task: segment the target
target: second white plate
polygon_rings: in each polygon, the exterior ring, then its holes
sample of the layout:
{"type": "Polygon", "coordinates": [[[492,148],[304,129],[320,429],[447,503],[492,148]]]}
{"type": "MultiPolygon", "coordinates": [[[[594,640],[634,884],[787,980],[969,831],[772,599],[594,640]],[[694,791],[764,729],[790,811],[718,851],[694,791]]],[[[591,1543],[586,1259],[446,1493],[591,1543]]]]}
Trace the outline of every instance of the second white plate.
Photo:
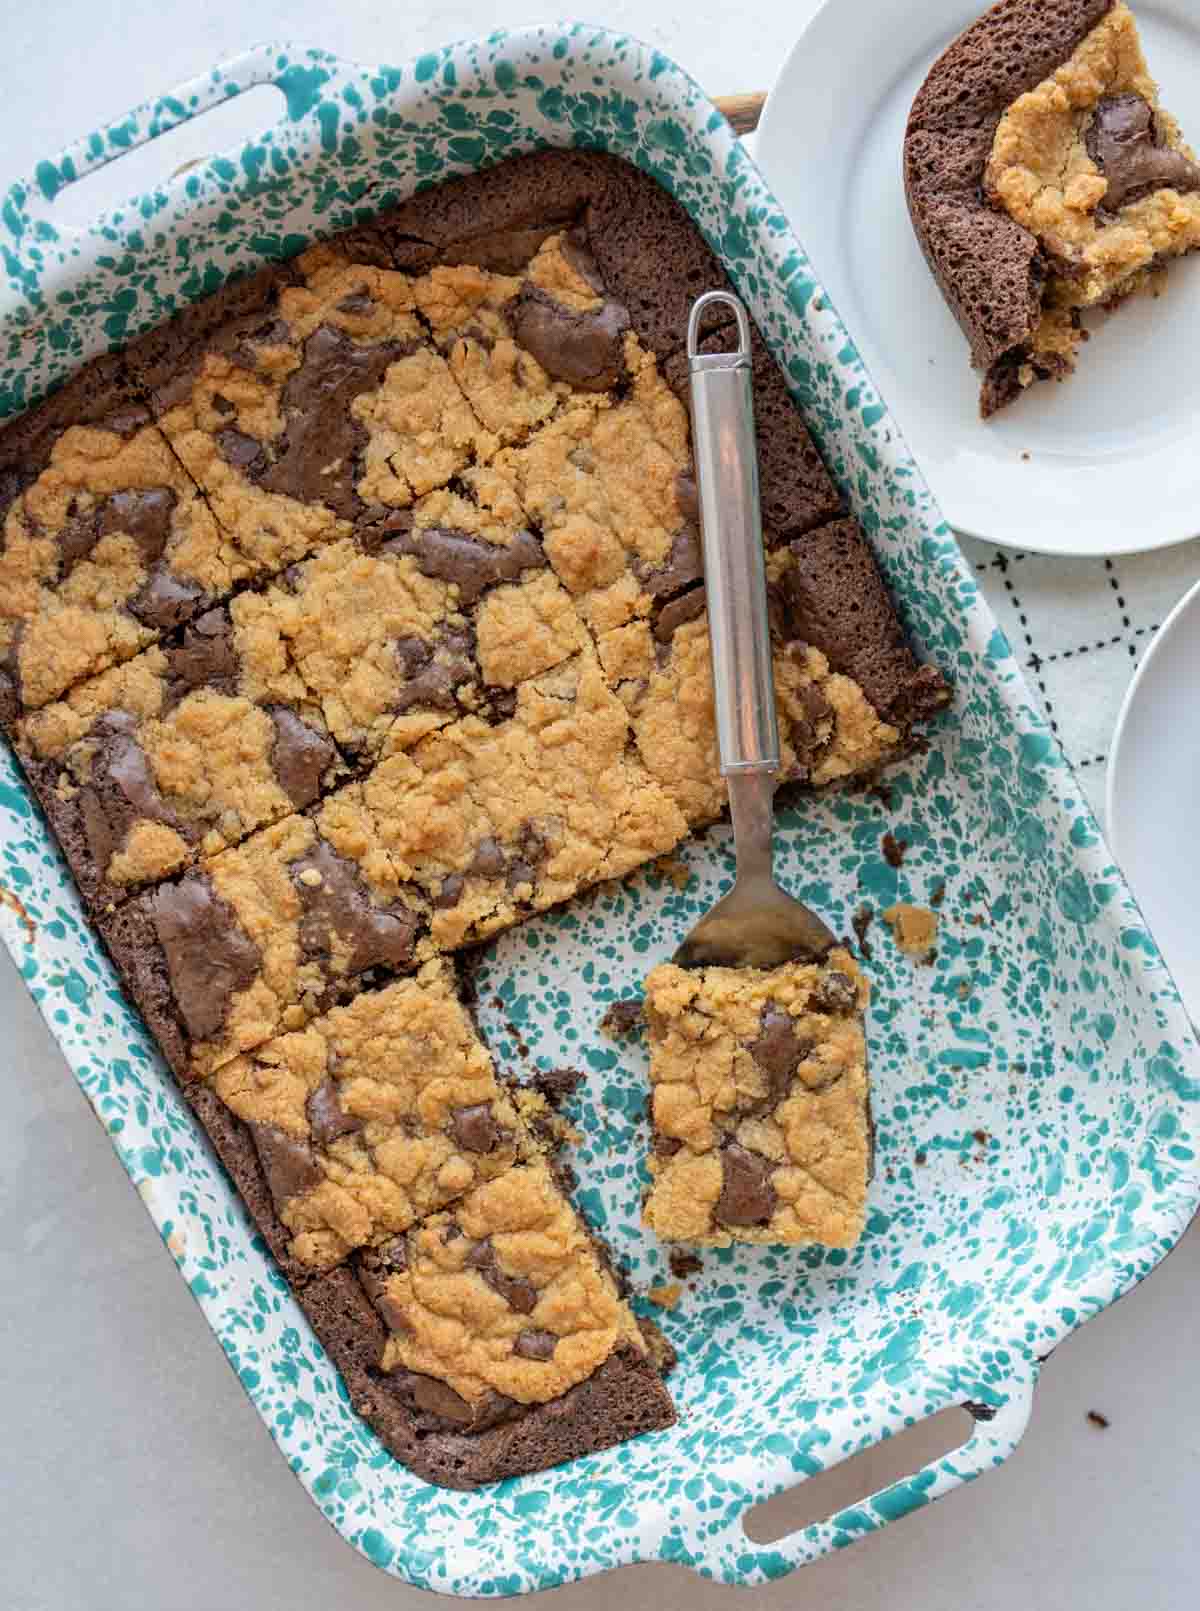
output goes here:
{"type": "MultiPolygon", "coordinates": [[[[933,59],[984,8],[981,0],[828,0],[796,44],[764,108],[755,155],[908,438],[948,519],[960,531],[1015,547],[1076,556],[1143,551],[1186,539],[1200,530],[1200,257],[1173,265],[1163,299],[1135,298],[1113,317],[1097,316],[1096,337],[1083,349],[1077,374],[1065,383],[1040,385],[986,425],[978,417],[979,376],[969,366],[966,342],[930,276],[910,226],[900,175],[903,132],[911,102],[933,59]]],[[[1135,7],[1149,63],[1168,105],[1200,144],[1200,13],[1192,0],[1156,0],[1135,7]]]]}
{"type": "Polygon", "coordinates": [[[1198,583],[1171,612],[1141,661],[1119,714],[1111,752],[1108,782],[1108,837],[1177,983],[1193,1022],[1200,1026],[1200,845],[1196,844],[1197,802],[1200,797],[1200,729],[1195,722],[1195,692],[1200,683],[1200,587],[1198,583]]]}

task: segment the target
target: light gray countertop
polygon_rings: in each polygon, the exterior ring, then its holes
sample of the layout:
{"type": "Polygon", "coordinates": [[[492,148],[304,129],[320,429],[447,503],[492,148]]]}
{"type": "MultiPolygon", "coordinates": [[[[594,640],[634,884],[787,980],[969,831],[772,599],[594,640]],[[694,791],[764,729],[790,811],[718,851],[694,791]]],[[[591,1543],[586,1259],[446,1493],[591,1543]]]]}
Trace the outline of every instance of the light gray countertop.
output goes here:
{"type": "MultiPolygon", "coordinates": [[[[171,1261],[8,958],[0,959],[0,1048],[8,1096],[0,1140],[0,1388],[5,1418],[0,1480],[0,1603],[6,1611],[189,1611],[412,1607],[432,1603],[366,1564],[329,1528],[280,1459],[171,1261]]],[[[598,1611],[617,1604],[662,1608],[843,1606],[858,1611],[1062,1611],[1186,1611],[1200,1581],[1200,1394],[1200,1229],[1137,1291],[1090,1323],[1047,1363],[1028,1435],[1010,1463],[977,1483],[785,1581],[755,1592],[720,1589],[674,1567],[637,1567],[555,1593],[556,1611],[598,1611]],[[1105,1431],[1087,1421],[1091,1409],[1110,1419],[1105,1431]]],[[[294,38],[365,60],[401,60],[428,46],[523,18],[498,0],[433,5],[419,18],[368,0],[323,7],[310,0],[261,0],[251,11],[223,0],[200,7],[173,0],[131,0],[114,10],[58,0],[5,16],[4,167],[15,177],[58,145],[257,38],[294,38]]],[[[813,4],[765,0],[748,28],[717,0],[676,7],[667,0],[610,0],[595,13],[667,49],[716,94],[768,86],[813,4]]],[[[85,212],[138,187],[158,171],[155,163],[97,181],[85,212]]],[[[167,172],[207,147],[193,128],[161,163],[167,172]]],[[[861,1472],[861,1493],[877,1486],[869,1466],[861,1472]]],[[[227,119],[218,143],[239,137],[227,119]]]]}

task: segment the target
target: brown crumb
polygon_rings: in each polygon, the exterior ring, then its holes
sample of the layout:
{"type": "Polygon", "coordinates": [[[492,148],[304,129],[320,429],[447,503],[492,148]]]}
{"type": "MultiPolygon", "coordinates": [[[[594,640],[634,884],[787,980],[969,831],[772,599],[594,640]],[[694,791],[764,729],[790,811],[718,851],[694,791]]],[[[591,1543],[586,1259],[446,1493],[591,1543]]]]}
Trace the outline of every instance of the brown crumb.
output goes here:
{"type": "Polygon", "coordinates": [[[683,1284],[677,1281],[650,1288],[647,1292],[647,1296],[651,1302],[661,1308],[672,1310],[677,1306],[684,1290],[683,1284]]]}
{"type": "Polygon", "coordinates": [[[1110,1427],[1111,1423],[1108,1417],[1098,1410],[1092,1409],[1087,1412],[1086,1417],[1087,1421],[1091,1424],[1102,1430],[1106,1430],[1110,1427]]]}
{"type": "Polygon", "coordinates": [[[850,922],[857,939],[860,953],[864,960],[871,960],[873,953],[873,949],[867,941],[866,936],[874,919],[874,910],[865,904],[860,906],[850,922]]]}
{"type": "Polygon", "coordinates": [[[702,1260],[693,1253],[676,1248],[669,1256],[669,1266],[672,1273],[678,1280],[685,1280],[692,1275],[700,1273],[703,1268],[702,1260]]]}
{"type": "Polygon", "coordinates": [[[982,1129],[978,1129],[973,1132],[973,1138],[977,1145],[981,1147],[986,1147],[989,1143],[990,1138],[987,1132],[982,1129]]]}
{"type": "Polygon", "coordinates": [[[877,800],[886,809],[891,810],[894,800],[894,792],[892,786],[885,782],[876,782],[866,791],[869,797],[877,800]]]}
{"type": "Polygon", "coordinates": [[[637,1032],[643,1025],[643,1004],[640,998],[614,1001],[609,1005],[600,1021],[600,1030],[612,1038],[621,1038],[637,1032]]]}
{"type": "Polygon", "coordinates": [[[957,994],[960,1000],[966,1000],[970,994],[970,986],[969,982],[965,980],[960,980],[956,988],[957,994]]]}
{"type": "Polygon", "coordinates": [[[935,909],[940,908],[944,900],[946,891],[946,885],[944,880],[940,880],[934,887],[930,895],[929,900],[930,906],[935,909]]]}
{"type": "Polygon", "coordinates": [[[928,1159],[927,1152],[923,1149],[916,1151],[914,1161],[919,1166],[926,1166],[928,1159]]]}
{"type": "Polygon", "coordinates": [[[582,1070],[566,1067],[562,1067],[544,1071],[538,1070],[529,1081],[529,1085],[544,1097],[547,1103],[552,1107],[557,1107],[571,1097],[586,1077],[582,1070]]]}
{"type": "Polygon", "coordinates": [[[909,846],[909,841],[897,838],[892,832],[888,831],[882,837],[882,853],[887,864],[893,868],[898,869],[903,865],[905,853],[909,846]]]}
{"type": "Polygon", "coordinates": [[[665,855],[655,859],[652,864],[652,870],[670,882],[678,891],[686,888],[690,878],[690,874],[685,864],[675,856],[665,855]]]}
{"type": "Polygon", "coordinates": [[[1031,455],[1029,451],[1026,450],[1021,452],[1020,456],[1022,460],[1027,462],[1031,460],[1031,455]]]}
{"type": "Polygon", "coordinates": [[[897,947],[912,960],[922,963],[931,962],[936,954],[938,918],[936,913],[928,909],[898,902],[884,911],[882,915],[891,928],[897,947]]]}
{"type": "Polygon", "coordinates": [[[504,1008],[504,1004],[503,1000],[499,995],[495,995],[491,1000],[491,1006],[495,1011],[502,1012],[504,1008]]]}
{"type": "Polygon", "coordinates": [[[8,906],[15,914],[26,930],[26,944],[32,947],[36,941],[37,929],[36,923],[20,898],[4,884],[0,883],[0,905],[8,906]]]}

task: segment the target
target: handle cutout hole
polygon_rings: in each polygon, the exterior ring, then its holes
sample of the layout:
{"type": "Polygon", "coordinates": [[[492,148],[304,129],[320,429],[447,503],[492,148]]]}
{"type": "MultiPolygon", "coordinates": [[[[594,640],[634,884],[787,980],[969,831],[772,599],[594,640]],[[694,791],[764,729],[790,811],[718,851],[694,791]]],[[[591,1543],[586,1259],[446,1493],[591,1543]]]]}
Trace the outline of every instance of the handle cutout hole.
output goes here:
{"type": "Polygon", "coordinates": [[[33,217],[55,224],[76,228],[88,225],[98,216],[164,184],[222,151],[235,150],[254,136],[260,135],[283,116],[287,105],[281,91],[273,84],[260,84],[228,98],[155,137],[115,153],[112,160],[64,185],[50,198],[40,189],[32,189],[27,205],[33,217]]]}
{"type": "Polygon", "coordinates": [[[962,1446],[974,1433],[975,1421],[963,1406],[949,1406],[924,1420],[748,1509],[742,1518],[744,1530],[752,1544],[770,1545],[814,1523],[821,1523],[962,1446]]]}

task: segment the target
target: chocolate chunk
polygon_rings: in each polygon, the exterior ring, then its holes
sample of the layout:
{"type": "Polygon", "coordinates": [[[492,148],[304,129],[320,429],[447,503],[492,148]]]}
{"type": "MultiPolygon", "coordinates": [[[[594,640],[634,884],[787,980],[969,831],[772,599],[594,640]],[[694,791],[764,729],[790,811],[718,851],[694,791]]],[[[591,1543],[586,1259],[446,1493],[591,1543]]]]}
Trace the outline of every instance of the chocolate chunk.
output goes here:
{"type": "Polygon", "coordinates": [[[490,1103],[485,1102],[457,1108],[451,1114],[451,1127],[456,1143],[465,1150],[478,1154],[485,1154],[494,1150],[501,1138],[502,1132],[497,1122],[490,1103]]]}
{"type": "Polygon", "coordinates": [[[794,1020],[790,1014],[768,1002],[760,1013],[760,1034],[746,1046],[751,1056],[767,1075],[767,1089],[762,1098],[743,1110],[747,1117],[772,1112],[789,1095],[792,1079],[798,1066],[813,1050],[812,1041],[797,1034],[794,1020]]]}
{"type": "Polygon", "coordinates": [[[526,280],[510,311],[514,336],[518,344],[530,352],[552,378],[564,381],[579,391],[606,391],[620,384],[626,377],[623,355],[624,338],[631,325],[627,310],[614,300],[604,300],[598,309],[583,311],[567,308],[535,284],[526,280]]]}
{"type": "Polygon", "coordinates": [[[11,726],[16,720],[22,705],[21,682],[19,656],[24,623],[19,619],[12,628],[12,635],[6,647],[0,654],[0,725],[11,726]]]}
{"type": "Polygon", "coordinates": [[[461,898],[465,883],[463,876],[453,872],[442,879],[440,889],[434,900],[434,907],[440,910],[448,910],[457,905],[461,898]]]}
{"type": "Polygon", "coordinates": [[[236,405],[226,397],[218,393],[213,393],[211,400],[212,406],[217,413],[223,417],[228,417],[236,413],[236,405]]]}
{"type": "Polygon", "coordinates": [[[495,724],[510,720],[515,714],[518,704],[516,689],[487,689],[486,713],[488,720],[495,724]]]}
{"type": "Polygon", "coordinates": [[[320,1146],[325,1146],[342,1135],[362,1130],[365,1121],[348,1114],[341,1106],[338,1084],[331,1076],[327,1076],[309,1095],[306,1106],[307,1117],[313,1138],[320,1146]]]}
{"type": "Polygon", "coordinates": [[[403,1303],[393,1295],[387,1292],[381,1292],[373,1301],[377,1312],[389,1330],[398,1333],[406,1333],[412,1331],[403,1303]]]}
{"type": "Polygon", "coordinates": [[[660,1134],[655,1134],[653,1141],[653,1148],[655,1155],[663,1159],[669,1159],[677,1154],[681,1150],[683,1143],[679,1139],[665,1136],[660,1134]]]}
{"type": "Polygon", "coordinates": [[[297,809],[302,809],[312,803],[319,795],[323,775],[335,758],[335,748],[328,738],[300,718],[289,707],[276,705],[268,708],[275,730],[275,736],[271,750],[271,765],[276,777],[284,791],[297,809]]]}
{"type": "MultiPolygon", "coordinates": [[[[363,1249],[357,1256],[357,1274],[365,1291],[377,1308],[385,1294],[387,1280],[392,1276],[405,1272],[408,1267],[407,1237],[402,1233],[391,1238],[374,1248],[363,1249]]],[[[407,1329],[402,1325],[391,1329],[407,1329]]]]}
{"type": "Polygon", "coordinates": [[[120,491],[107,497],[99,522],[99,536],[121,533],[133,539],[144,564],[148,567],[162,556],[171,532],[171,517],[177,501],[175,492],[166,486],[147,489],[120,491]]]}
{"type": "Polygon", "coordinates": [[[770,1221],[777,1204],[777,1196],[771,1181],[775,1166],[771,1160],[732,1141],[724,1146],[721,1152],[723,1180],[722,1190],[714,1209],[714,1216],[719,1223],[731,1226],[760,1226],[770,1221]]]}
{"type": "Polygon", "coordinates": [[[703,577],[702,548],[698,531],[686,522],[673,537],[671,551],[665,563],[654,569],[640,563],[635,565],[635,571],[646,590],[655,598],[669,597],[703,577]]]}
{"type": "MultiPolygon", "coordinates": [[[[833,708],[820,690],[814,684],[806,684],[800,689],[798,697],[802,712],[792,714],[788,730],[795,757],[795,766],[798,773],[805,775],[809,773],[827,748],[832,736],[833,708]]],[[[793,651],[806,655],[805,645],[793,645],[793,651]]]]}
{"type": "Polygon", "coordinates": [[[166,706],[171,708],[190,692],[203,687],[231,696],[239,690],[240,663],[228,610],[215,607],[201,615],[187,627],[180,642],[167,650],[169,676],[166,706]]]}
{"type": "Polygon", "coordinates": [[[345,295],[336,305],[337,311],[349,315],[367,315],[374,311],[376,305],[373,298],[363,286],[345,295]]]}
{"type": "Polygon", "coordinates": [[[99,511],[95,508],[80,512],[74,512],[74,500],[67,519],[57,534],[55,541],[59,551],[59,579],[65,579],[79,562],[88,557],[99,539],[100,531],[99,511]]]}
{"type": "Polygon", "coordinates": [[[113,711],[99,718],[88,733],[86,742],[91,748],[87,781],[80,790],[79,805],[89,850],[102,875],[114,854],[123,848],[131,827],[137,820],[157,821],[183,834],[184,827],[162,797],[147,758],[136,738],[137,720],[125,711],[113,711]]]}
{"type": "Polygon", "coordinates": [[[276,1125],[252,1122],[249,1126],[272,1197],[278,1210],[282,1210],[290,1200],[307,1195],[322,1183],[325,1178],[307,1141],[293,1137],[276,1125]]]}
{"type": "Polygon", "coordinates": [[[831,970],[821,976],[810,998],[810,1004],[815,1011],[837,1015],[846,1015],[856,1010],[858,1002],[858,992],[856,984],[848,975],[836,970],[831,970]]]}
{"type": "Polygon", "coordinates": [[[542,1362],[548,1361],[553,1357],[558,1341],[557,1335],[544,1329],[526,1329],[517,1334],[512,1351],[521,1358],[542,1362]]]}
{"type": "Polygon", "coordinates": [[[349,948],[347,971],[353,975],[377,966],[404,967],[411,961],[418,924],[414,913],[399,900],[384,908],[375,905],[355,863],[339,854],[324,840],[319,839],[312,849],[291,864],[291,871],[303,910],[299,927],[301,948],[307,958],[327,959],[332,952],[334,934],[349,948]],[[311,883],[299,876],[310,870],[319,874],[319,883],[311,883]]]}
{"type": "Polygon", "coordinates": [[[232,427],[225,427],[215,433],[215,441],[222,458],[234,468],[240,470],[252,479],[257,479],[265,473],[269,462],[267,448],[261,440],[232,427]]]}
{"type": "Polygon", "coordinates": [[[498,877],[505,870],[506,857],[498,842],[491,836],[487,836],[479,842],[467,871],[468,875],[490,878],[498,877]]]}
{"type": "Polygon", "coordinates": [[[871,960],[873,953],[872,947],[867,940],[867,935],[874,919],[874,910],[863,903],[857,910],[851,920],[851,925],[857,939],[860,953],[865,960],[871,960]]]}
{"type": "Polygon", "coordinates": [[[289,342],[291,334],[289,325],[281,318],[276,317],[263,321],[256,314],[232,323],[223,334],[223,339],[214,340],[213,347],[227,350],[230,357],[238,366],[253,371],[257,369],[259,358],[258,348],[262,346],[283,346],[289,342]]]}
{"type": "Polygon", "coordinates": [[[112,410],[99,422],[101,428],[128,440],[151,421],[150,411],[141,404],[128,404],[112,410]]]}
{"type": "Polygon", "coordinates": [[[1149,103],[1135,92],[1101,98],[1085,135],[1086,150],[1108,183],[1101,205],[1105,213],[1115,213],[1123,207],[1161,189],[1170,188],[1182,193],[1200,190],[1200,168],[1182,153],[1165,144],[1159,124],[1149,103]]]}
{"type": "Polygon", "coordinates": [[[146,581],[128,603],[129,612],[143,624],[161,631],[170,631],[182,624],[204,601],[205,593],[198,584],[178,577],[168,567],[163,559],[153,566],[146,581]]]}
{"type": "Polygon", "coordinates": [[[675,484],[676,500],[681,513],[688,522],[698,529],[700,525],[700,515],[697,483],[693,469],[677,472],[675,484]]]}
{"type": "Polygon", "coordinates": [[[447,1384],[436,1378],[413,1372],[409,1374],[414,1401],[418,1407],[461,1426],[469,1426],[475,1421],[475,1409],[447,1384]]]}
{"type": "Polygon", "coordinates": [[[436,646],[414,636],[396,640],[395,650],[406,680],[395,696],[394,707],[399,714],[415,706],[438,710],[452,710],[456,708],[455,689],[473,676],[474,664],[452,647],[442,656],[436,646]]]}
{"type": "Polygon", "coordinates": [[[532,533],[522,529],[506,544],[492,544],[481,538],[456,530],[433,527],[414,529],[410,528],[398,531],[383,544],[385,551],[413,557],[423,574],[458,586],[460,603],[465,606],[475,603],[486,590],[501,583],[517,581],[526,570],[546,568],[547,561],[540,543],[532,533]]]}
{"type": "Polygon", "coordinates": [[[302,365],[288,377],[281,399],[286,431],[275,447],[274,461],[259,479],[263,488],[309,503],[324,503],[343,518],[353,519],[362,511],[356,489],[359,455],[367,439],[366,429],[352,414],[351,405],[359,395],[379,388],[390,365],[413,351],[413,343],[389,342],[361,345],[337,328],[322,324],[304,343],[302,365]]]}
{"type": "Polygon", "coordinates": [[[528,1281],[522,1278],[509,1276],[498,1264],[494,1247],[489,1238],[476,1244],[467,1255],[466,1264],[477,1271],[485,1282],[507,1302],[511,1308],[522,1314],[531,1313],[538,1303],[538,1290],[528,1281]]]}
{"type": "Polygon", "coordinates": [[[532,824],[526,823],[522,828],[518,837],[517,853],[509,863],[506,876],[506,888],[512,894],[525,885],[534,886],[537,879],[537,867],[545,858],[549,849],[549,845],[539,830],[532,824]]]}
{"type": "Polygon", "coordinates": [[[704,588],[697,588],[664,605],[654,625],[653,633],[656,640],[661,643],[669,643],[682,625],[701,616],[706,608],[706,596],[704,588]]]}
{"type": "Polygon", "coordinates": [[[525,859],[517,857],[509,865],[506,877],[506,887],[509,893],[515,894],[518,890],[527,885],[532,888],[536,883],[536,868],[525,859]]]}
{"type": "Polygon", "coordinates": [[[232,997],[255,981],[261,961],[260,949],[242,928],[231,906],[217,894],[207,874],[191,873],[175,884],[163,886],[152,895],[149,907],[157,938],[163,949],[175,1002],[193,1041],[205,1041],[217,1035],[225,1023],[232,997]]]}
{"type": "Polygon", "coordinates": [[[746,1047],[752,1058],[766,1071],[773,1081],[778,1078],[789,1079],[798,1065],[812,1050],[812,1042],[796,1034],[796,1022],[788,1012],[768,1002],[762,1009],[760,1016],[759,1036],[746,1047]]]}

